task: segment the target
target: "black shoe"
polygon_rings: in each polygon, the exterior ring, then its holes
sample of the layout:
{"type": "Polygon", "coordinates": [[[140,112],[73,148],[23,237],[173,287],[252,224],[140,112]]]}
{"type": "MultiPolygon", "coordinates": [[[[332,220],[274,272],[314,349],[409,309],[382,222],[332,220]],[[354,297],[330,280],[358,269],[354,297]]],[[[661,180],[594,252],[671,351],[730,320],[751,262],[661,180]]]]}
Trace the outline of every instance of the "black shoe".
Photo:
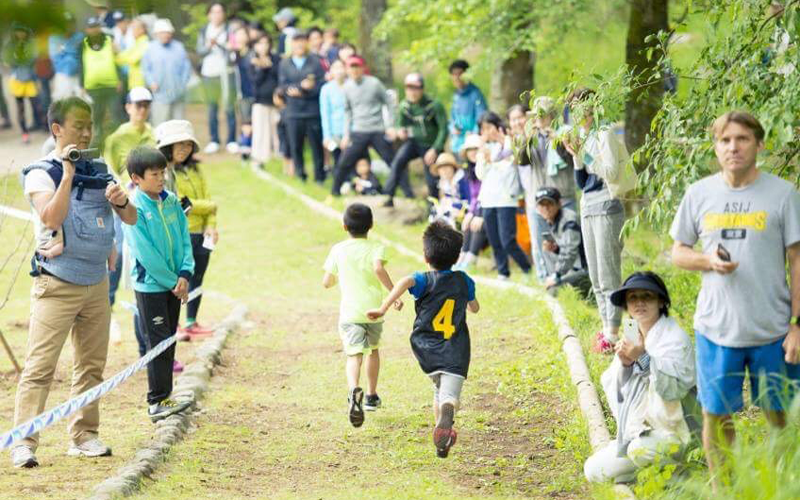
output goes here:
{"type": "Polygon", "coordinates": [[[385,207],[390,207],[388,208],[394,207],[394,205],[393,198],[388,198],[383,204],[382,206],[385,207]]]}
{"type": "Polygon", "coordinates": [[[359,387],[355,387],[350,393],[348,400],[349,409],[348,413],[351,424],[355,427],[360,427],[364,421],[364,411],[362,406],[364,395],[364,391],[359,387]]]}
{"type": "Polygon", "coordinates": [[[374,411],[381,406],[382,402],[379,396],[376,394],[374,395],[366,395],[365,401],[363,407],[365,411],[374,411]]]}
{"type": "Polygon", "coordinates": [[[192,401],[179,403],[168,398],[158,403],[150,406],[148,410],[148,415],[153,423],[164,419],[172,415],[182,412],[192,405],[192,401]]]}
{"type": "Polygon", "coordinates": [[[433,439],[436,449],[438,458],[447,458],[450,449],[455,443],[457,436],[453,428],[455,408],[452,403],[445,403],[441,405],[439,420],[434,428],[433,439]]]}

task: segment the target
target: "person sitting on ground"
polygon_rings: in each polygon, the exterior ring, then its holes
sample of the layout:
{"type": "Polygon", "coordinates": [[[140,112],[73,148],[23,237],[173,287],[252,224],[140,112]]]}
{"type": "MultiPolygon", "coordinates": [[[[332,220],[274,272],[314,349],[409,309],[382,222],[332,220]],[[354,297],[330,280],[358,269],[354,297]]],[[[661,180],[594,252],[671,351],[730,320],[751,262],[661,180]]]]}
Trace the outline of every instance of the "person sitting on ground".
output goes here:
{"type": "Polygon", "coordinates": [[[626,482],[633,480],[638,469],[654,463],[665,464],[677,457],[690,441],[697,424],[694,414],[695,400],[695,375],[694,354],[691,339],[669,315],[670,297],[663,280],[654,272],[635,272],[626,279],[624,285],[612,294],[611,299],[616,306],[626,309],[632,320],[625,330],[625,336],[615,347],[616,355],[610,367],[602,374],[601,381],[612,413],[617,423],[617,434],[614,440],[588,458],[584,465],[586,479],[593,482],[609,481],[626,482]]]}
{"type": "Polygon", "coordinates": [[[429,269],[426,273],[418,272],[399,281],[378,309],[367,312],[367,316],[374,321],[385,315],[391,305],[407,291],[414,295],[416,314],[411,339],[412,350],[424,373],[430,377],[434,384],[434,410],[435,424],[433,439],[438,457],[445,458],[456,441],[457,433],[453,428],[455,415],[459,407],[463,384],[468,375],[470,359],[470,337],[466,319],[466,311],[476,313],[481,309],[475,293],[475,282],[463,271],[452,272],[451,268],[456,263],[462,243],[462,235],[443,221],[434,221],[426,229],[423,235],[423,253],[429,269]]]}
{"type": "MultiPolygon", "coordinates": [[[[379,306],[384,294],[382,286],[389,290],[393,290],[393,283],[385,267],[387,261],[383,245],[368,239],[368,234],[373,225],[373,216],[370,207],[360,203],[354,203],[346,209],[343,218],[343,228],[351,237],[333,246],[323,266],[325,272],[322,282],[323,287],[331,289],[338,281],[341,292],[341,300],[339,320],[339,333],[342,340],[344,353],[347,357],[346,373],[349,390],[348,403],[348,419],[354,427],[360,427],[364,421],[364,410],[375,411],[382,403],[377,393],[377,387],[380,364],[379,346],[383,323],[379,318],[368,318],[367,311],[379,306]],[[366,354],[367,389],[366,400],[359,382],[362,362],[366,354]]],[[[392,303],[398,311],[404,306],[398,296],[392,303]]]]}
{"type": "Polygon", "coordinates": [[[482,182],[479,198],[486,227],[486,232],[493,251],[499,279],[506,280],[510,278],[509,256],[515,261],[526,275],[530,275],[531,269],[530,261],[517,242],[517,226],[516,221],[518,198],[521,193],[518,168],[512,163],[510,138],[506,134],[505,125],[498,114],[488,111],[479,120],[482,138],[484,142],[483,148],[479,151],[475,170],[477,176],[482,182]]]}
{"type": "Polygon", "coordinates": [[[373,196],[378,195],[382,192],[382,188],[380,182],[371,169],[370,159],[366,158],[360,158],[356,164],[356,175],[352,178],[351,183],[353,190],[360,195],[373,196]]]}
{"type": "Polygon", "coordinates": [[[439,178],[438,187],[439,198],[434,205],[434,210],[431,216],[431,220],[441,219],[454,227],[463,217],[466,210],[469,198],[469,186],[463,170],[459,167],[455,156],[446,152],[440,154],[434,164],[430,167],[432,175],[439,178]]]}
{"type": "MultiPolygon", "coordinates": [[[[138,310],[148,351],[176,334],[179,323],[180,306],[187,301],[189,285],[195,266],[187,219],[176,195],[164,189],[167,160],[161,152],[151,146],[143,146],[133,149],[127,159],[127,170],[136,187],[133,196],[138,216],[136,225],[123,227],[134,262],[131,272],[138,310]]],[[[183,411],[191,405],[190,401],[176,402],[170,398],[173,387],[173,372],[175,356],[174,343],[147,365],[148,379],[148,415],[151,421],[156,422],[183,411]]]]}
{"type": "Polygon", "coordinates": [[[585,264],[585,257],[578,215],[572,210],[562,206],[561,192],[555,187],[542,187],[535,195],[536,208],[539,215],[545,220],[547,230],[543,232],[543,251],[548,253],[553,264],[553,272],[545,278],[544,284],[548,292],[552,295],[556,295],[558,289],[565,285],[571,285],[577,288],[584,296],[588,296],[591,289],[591,284],[585,264]]]}
{"type": "MultiPolygon", "coordinates": [[[[200,148],[199,143],[195,137],[191,122],[184,120],[167,121],[158,127],[165,132],[159,135],[158,148],[165,157],[175,178],[176,193],[187,216],[195,268],[189,283],[189,293],[201,287],[209,262],[211,253],[218,241],[218,233],[216,228],[217,204],[211,198],[205,177],[195,156],[200,148]]],[[[197,322],[198,314],[202,296],[198,296],[187,304],[185,326],[181,331],[191,337],[207,335],[213,333],[213,329],[205,328],[197,322]]]]}
{"type": "Polygon", "coordinates": [[[479,135],[471,134],[466,137],[462,153],[466,161],[466,177],[469,190],[469,201],[467,211],[461,225],[461,229],[464,236],[464,242],[459,260],[453,269],[466,271],[476,260],[478,255],[488,244],[479,198],[481,183],[475,172],[478,152],[483,146],[483,141],[479,135]]]}
{"type": "Polygon", "coordinates": [[[417,158],[422,159],[425,166],[425,177],[429,197],[438,198],[437,179],[431,168],[440,153],[444,150],[448,135],[446,111],[439,101],[431,98],[424,93],[424,81],[421,73],[409,73],[405,79],[405,99],[400,103],[396,116],[397,137],[403,142],[396,154],[391,165],[391,171],[386,188],[388,197],[385,206],[393,206],[393,197],[398,185],[407,198],[413,198],[414,194],[410,183],[408,167],[409,162],[417,158]]]}

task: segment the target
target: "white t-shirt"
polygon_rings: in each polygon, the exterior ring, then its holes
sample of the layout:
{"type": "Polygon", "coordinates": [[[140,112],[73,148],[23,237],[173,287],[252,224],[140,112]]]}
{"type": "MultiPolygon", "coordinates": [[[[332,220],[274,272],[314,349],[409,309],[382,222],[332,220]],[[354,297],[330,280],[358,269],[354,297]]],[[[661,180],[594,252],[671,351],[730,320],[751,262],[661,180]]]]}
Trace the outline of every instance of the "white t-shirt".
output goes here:
{"type": "MultiPolygon", "coordinates": [[[[35,209],[32,200],[32,195],[36,193],[55,193],[56,189],[55,183],[46,170],[36,169],[31,171],[24,177],[24,196],[31,205],[34,227],[34,234],[36,238],[38,247],[49,241],[53,231],[45,226],[42,222],[38,212],[35,209]]],[[[52,159],[56,156],[53,154],[46,156],[46,159],[52,159]]]]}

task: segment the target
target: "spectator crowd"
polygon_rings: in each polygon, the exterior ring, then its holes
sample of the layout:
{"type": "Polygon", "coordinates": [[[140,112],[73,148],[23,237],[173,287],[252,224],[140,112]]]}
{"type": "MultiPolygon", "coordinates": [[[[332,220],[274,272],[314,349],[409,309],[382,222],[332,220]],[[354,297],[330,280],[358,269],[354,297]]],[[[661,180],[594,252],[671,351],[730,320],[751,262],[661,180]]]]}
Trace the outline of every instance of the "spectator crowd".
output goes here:
{"type": "MultiPolygon", "coordinates": [[[[24,191],[36,214],[37,251],[33,261],[34,289],[29,351],[17,398],[15,420],[18,424],[42,412],[64,338],[71,330],[77,355],[73,390],[77,393],[100,382],[112,323],[109,318],[125,261],[130,262],[138,309],[134,325],[141,355],[176,332],[183,340],[210,332],[197,323],[200,297],[189,302],[186,324],[179,330],[178,311],[190,292],[200,287],[217,239],[216,212],[197,154],[213,155],[223,148],[258,167],[278,159],[286,174],[330,185],[330,195],[383,196],[382,206],[393,209],[398,188],[407,199],[424,194],[431,222],[440,221],[464,234],[453,270],[469,272],[488,247],[498,280],[510,280],[512,267],[553,295],[570,285],[596,304],[602,327],[594,340],[595,351],[615,356],[601,379],[617,428],[616,439],[585,462],[589,480],[629,480],[638,468],[658,460],[677,460],[695,434],[701,435],[712,470],[723,461],[720,448],[734,439],[730,416],[741,409],[743,373],[749,369],[752,395],[774,425],[784,426],[785,395],[796,379],[800,333],[800,199],[793,186],[755,167],[765,139],[759,120],[745,112],[727,112],[713,123],[712,138],[721,171],[689,187],[671,229],[674,265],[703,275],[694,324],[696,344],[669,315],[671,302],[667,284],[655,273],[641,271],[621,280],[626,199],[637,183],[619,125],[595,122],[592,89],[575,89],[561,110],[548,95],[504,110],[490,110],[480,88],[469,81],[469,63],[458,59],[448,67],[454,92],[449,110],[427,90],[422,73],[404,74],[402,97],[370,72],[367,60],[333,28],[302,27],[289,7],[275,13],[273,30],[230,16],[224,3],[211,3],[194,47],[196,68],[170,20],[109,11],[104,1],[89,1],[97,14],[82,20],[69,18],[66,32],[49,35],[44,53],[31,29],[16,23],[3,43],[2,60],[10,69],[9,89],[15,100],[22,140],[30,141],[30,129],[43,128],[52,136],[47,157],[24,170],[24,191]],[[208,143],[199,142],[185,111],[193,80],[199,82],[207,112],[208,143]],[[311,152],[312,172],[305,170],[306,145],[311,152]],[[224,115],[226,138],[220,136],[220,105],[224,115]],[[82,220],[97,221],[88,231],[82,220]]],[[[186,407],[170,399],[173,372],[182,369],[172,347],[148,367],[148,414],[155,421],[186,407]]],[[[72,454],[98,456],[112,452],[98,439],[99,410],[90,404],[71,422],[72,454]]],[[[35,435],[11,451],[15,466],[37,465],[35,435]]],[[[5,99],[0,99],[0,127],[11,128],[5,99]]]]}

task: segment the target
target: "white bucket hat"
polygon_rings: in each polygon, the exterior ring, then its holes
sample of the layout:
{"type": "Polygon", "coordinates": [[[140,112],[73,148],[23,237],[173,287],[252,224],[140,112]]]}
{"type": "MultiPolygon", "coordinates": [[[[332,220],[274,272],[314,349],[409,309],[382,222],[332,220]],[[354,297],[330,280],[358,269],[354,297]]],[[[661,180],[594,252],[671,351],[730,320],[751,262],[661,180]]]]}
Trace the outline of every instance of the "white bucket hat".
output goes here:
{"type": "Polygon", "coordinates": [[[465,151],[469,149],[478,149],[482,147],[484,143],[480,135],[476,134],[467,135],[463,144],[462,149],[465,151]]]}
{"type": "Polygon", "coordinates": [[[191,141],[195,144],[195,149],[199,150],[200,146],[194,135],[192,123],[186,120],[169,120],[157,126],[155,130],[155,134],[158,148],[171,145],[185,141],[191,141]]]}
{"type": "Polygon", "coordinates": [[[170,20],[165,18],[160,18],[155,21],[153,28],[153,34],[164,32],[174,33],[174,28],[170,20]]]}

